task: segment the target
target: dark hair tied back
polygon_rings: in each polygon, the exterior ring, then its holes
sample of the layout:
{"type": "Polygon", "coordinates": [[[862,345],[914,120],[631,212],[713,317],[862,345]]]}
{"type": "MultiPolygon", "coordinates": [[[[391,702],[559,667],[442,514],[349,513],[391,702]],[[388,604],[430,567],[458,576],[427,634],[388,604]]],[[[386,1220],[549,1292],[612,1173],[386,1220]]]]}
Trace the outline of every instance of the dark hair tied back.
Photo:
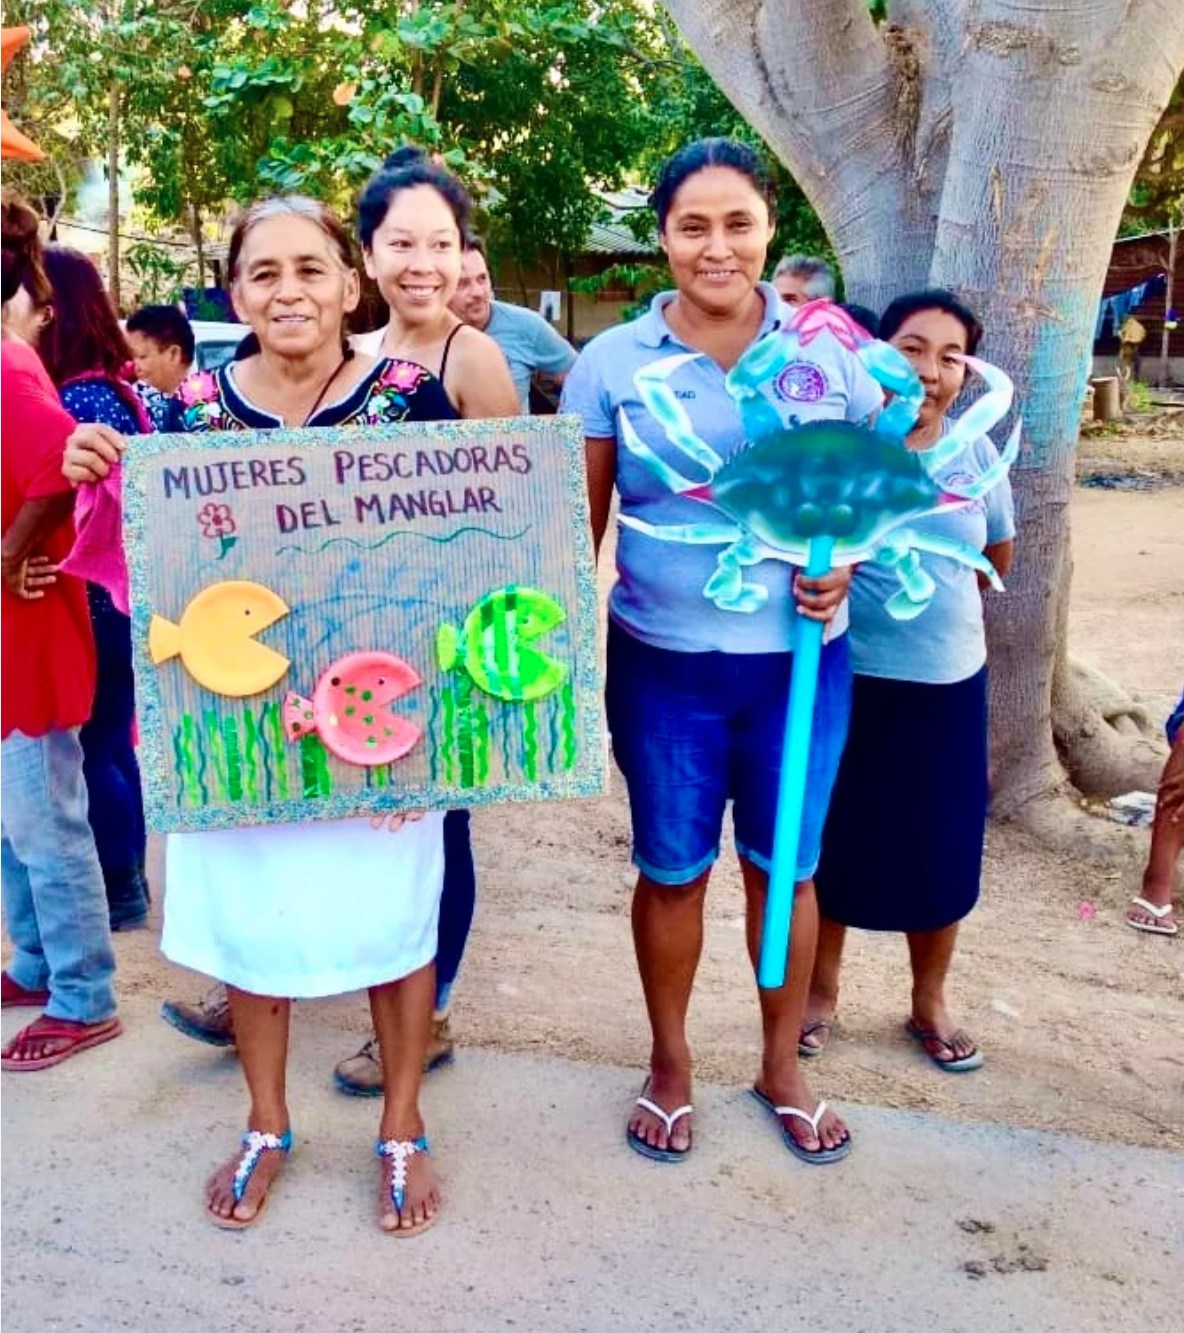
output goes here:
{"type": "Polygon", "coordinates": [[[50,304],[52,291],[44,271],[41,244],[39,237],[39,216],[26,199],[14,192],[5,191],[0,207],[2,217],[2,299],[6,304],[23,285],[38,307],[50,304]]]}
{"type": "Polygon", "coordinates": [[[656,214],[660,231],[665,225],[667,216],[678,191],[688,178],[709,167],[726,167],[745,177],[766,202],[771,215],[775,208],[775,190],[767,168],[760,155],[749,145],[724,137],[711,137],[692,141],[674,154],[663,164],[649,201],[656,214]]]}
{"type": "Polygon", "coordinates": [[[468,231],[472,200],[460,181],[445,168],[429,159],[421,148],[409,145],[400,148],[391,154],[362,190],[358,206],[358,234],[364,248],[371,249],[374,235],[383,222],[395,196],[405,190],[425,185],[434,189],[448,205],[452,213],[462,240],[468,231]]]}
{"type": "Polygon", "coordinates": [[[984,333],[983,325],[974,311],[947,289],[931,288],[902,295],[893,300],[881,315],[878,336],[888,342],[910,317],[923,311],[938,310],[948,314],[961,323],[966,332],[966,350],[969,355],[976,355],[984,333]]]}

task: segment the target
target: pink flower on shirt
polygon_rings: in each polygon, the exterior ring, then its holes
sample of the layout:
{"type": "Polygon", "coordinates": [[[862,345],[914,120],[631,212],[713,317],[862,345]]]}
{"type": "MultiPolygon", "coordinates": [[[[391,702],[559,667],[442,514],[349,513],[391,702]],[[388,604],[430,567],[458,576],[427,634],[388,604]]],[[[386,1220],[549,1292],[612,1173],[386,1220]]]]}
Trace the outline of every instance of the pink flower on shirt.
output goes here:
{"type": "Polygon", "coordinates": [[[398,360],[394,360],[383,372],[380,378],[381,385],[392,387],[401,393],[415,389],[425,374],[423,367],[413,362],[398,360]]]}
{"type": "Polygon", "coordinates": [[[208,402],[217,397],[217,383],[214,374],[208,371],[201,371],[191,375],[182,382],[179,392],[182,403],[189,407],[208,402]]]}

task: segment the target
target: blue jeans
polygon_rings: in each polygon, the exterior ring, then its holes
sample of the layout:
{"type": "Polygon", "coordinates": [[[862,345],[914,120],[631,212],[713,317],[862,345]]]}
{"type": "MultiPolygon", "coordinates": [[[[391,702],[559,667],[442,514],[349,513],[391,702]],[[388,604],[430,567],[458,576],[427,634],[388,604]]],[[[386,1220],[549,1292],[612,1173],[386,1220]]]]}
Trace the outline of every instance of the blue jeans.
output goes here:
{"type": "MultiPolygon", "coordinates": [[[[651,881],[671,887],[696,881],[717,860],[726,804],[731,800],[737,853],[767,873],[771,869],[792,654],[683,653],[646,645],[610,619],[606,700],[614,756],[629,789],[634,863],[651,881]]],[[[820,857],[821,837],[850,717],[852,676],[846,635],[824,646],[821,658],[795,881],[812,879],[820,857]]]]}
{"type": "Polygon", "coordinates": [[[447,1008],[453,984],[458,974],[474,913],[476,893],[475,871],[470,834],[470,816],[467,810],[447,811],[444,820],[445,862],[438,931],[436,1010],[442,1011],[447,1008]]]}
{"type": "Polygon", "coordinates": [[[140,775],[132,739],[135,706],[130,619],[115,608],[108,592],[92,584],[87,587],[98,663],[97,686],[91,718],[80,731],[89,804],[88,813],[104,877],[112,923],[117,926],[146,916],[149,905],[143,870],[146,853],[146,832],[140,775]]]}
{"type": "Polygon", "coordinates": [[[6,927],[15,952],[7,971],[17,984],[29,990],[50,990],[47,1016],[90,1024],[111,1018],[116,1009],[113,981],[115,966],[102,873],[87,816],[87,796],[83,773],[83,757],[77,728],[30,739],[15,731],[0,745],[0,776],[3,904],[6,927]]]}

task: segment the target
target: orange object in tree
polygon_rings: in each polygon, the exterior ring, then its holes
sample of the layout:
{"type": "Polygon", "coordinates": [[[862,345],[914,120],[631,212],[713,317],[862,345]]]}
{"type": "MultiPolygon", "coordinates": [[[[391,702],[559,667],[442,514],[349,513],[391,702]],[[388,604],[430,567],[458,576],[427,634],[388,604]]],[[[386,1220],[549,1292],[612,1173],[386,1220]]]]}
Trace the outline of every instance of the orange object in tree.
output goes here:
{"type": "MultiPolygon", "coordinates": [[[[35,162],[43,160],[46,154],[13,125],[4,111],[0,108],[0,157],[35,162]]],[[[29,39],[30,31],[27,26],[0,28],[0,71],[5,70],[17,52],[29,39]]]]}

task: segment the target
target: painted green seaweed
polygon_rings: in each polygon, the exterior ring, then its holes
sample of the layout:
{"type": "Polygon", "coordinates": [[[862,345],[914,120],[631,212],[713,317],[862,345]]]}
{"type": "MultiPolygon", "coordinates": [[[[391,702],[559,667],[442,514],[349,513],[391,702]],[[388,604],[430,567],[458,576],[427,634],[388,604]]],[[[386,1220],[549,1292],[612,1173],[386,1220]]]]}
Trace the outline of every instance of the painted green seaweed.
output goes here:
{"type": "Polygon", "coordinates": [[[243,795],[247,804],[257,806],[260,802],[260,787],[259,783],[260,771],[259,761],[260,749],[260,732],[254,713],[249,709],[243,709],[243,742],[242,749],[243,771],[243,795]]]}
{"type": "MultiPolygon", "coordinates": [[[[431,688],[428,726],[431,781],[468,789],[487,787],[495,781],[532,783],[573,770],[578,756],[577,707],[571,680],[544,700],[508,704],[487,697],[462,676],[431,688]]],[[[244,707],[240,714],[223,717],[210,708],[197,717],[184,713],[172,733],[178,807],[197,808],[230,801],[252,807],[301,795],[307,801],[331,796],[335,787],[328,753],[315,733],[301,737],[298,749],[287,743],[280,704],[271,701],[256,710],[244,707]],[[297,758],[299,763],[299,787],[294,783],[289,766],[297,758]]],[[[386,789],[395,782],[393,765],[367,767],[364,780],[367,789],[386,789]]]]}
{"type": "Polygon", "coordinates": [[[450,680],[431,692],[431,706],[428,724],[433,779],[464,788],[485,787],[496,778],[508,782],[536,782],[546,776],[571,771],[577,758],[576,699],[570,681],[545,700],[504,703],[488,697],[461,677],[450,680]]]}
{"type": "Polygon", "coordinates": [[[270,781],[274,786],[268,793],[278,800],[288,800],[291,794],[287,762],[287,747],[280,706],[273,702],[265,705],[261,713],[260,728],[267,740],[268,754],[270,761],[265,767],[270,781]]]}
{"type": "Polygon", "coordinates": [[[232,801],[240,801],[243,795],[242,755],[237,720],[232,716],[227,716],[222,720],[221,729],[226,760],[227,780],[227,794],[232,801]]]}
{"type": "Polygon", "coordinates": [[[576,723],[576,707],[573,687],[569,678],[564,684],[558,695],[563,743],[562,766],[565,771],[571,771],[575,766],[578,753],[576,723]]]}
{"type": "Polygon", "coordinates": [[[187,713],[182,716],[174,734],[174,749],[176,757],[177,776],[180,786],[178,797],[179,803],[197,807],[207,804],[207,793],[203,779],[204,759],[200,752],[200,736],[193,717],[187,713]]]}
{"type": "Polygon", "coordinates": [[[211,800],[215,803],[220,803],[226,799],[229,782],[228,778],[226,748],[218,716],[214,710],[207,709],[203,713],[204,739],[210,767],[209,791],[211,800]]]}
{"type": "Polygon", "coordinates": [[[538,760],[539,756],[538,739],[537,710],[533,701],[524,701],[521,706],[523,719],[522,734],[522,758],[525,775],[528,781],[535,782],[538,778],[538,760]]]}
{"type": "Polygon", "coordinates": [[[306,733],[300,737],[301,764],[304,800],[320,799],[331,795],[333,790],[332,777],[328,764],[327,752],[319,737],[311,733],[306,733]]]}

